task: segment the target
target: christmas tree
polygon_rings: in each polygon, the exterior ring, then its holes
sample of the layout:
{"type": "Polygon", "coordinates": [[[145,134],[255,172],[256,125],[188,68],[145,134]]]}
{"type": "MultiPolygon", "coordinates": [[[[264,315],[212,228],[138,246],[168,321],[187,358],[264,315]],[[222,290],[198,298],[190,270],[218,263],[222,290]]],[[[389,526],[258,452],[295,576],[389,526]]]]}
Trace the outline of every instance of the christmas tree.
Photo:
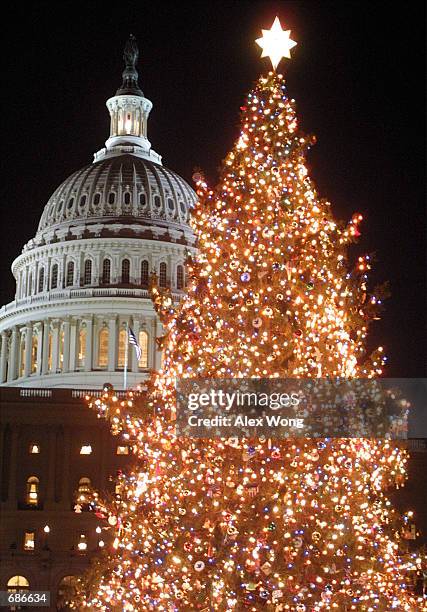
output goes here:
{"type": "Polygon", "coordinates": [[[177,436],[174,423],[176,378],[373,378],[382,374],[383,359],[381,347],[367,358],[365,344],[369,322],[378,317],[382,294],[367,294],[368,257],[359,257],[354,268],[348,262],[348,247],[359,235],[360,214],[344,225],[334,219],[329,202],[319,197],[306,169],[306,152],[315,140],[299,131],[293,100],[288,97],[283,76],[272,72],[256,82],[242,110],[240,136],[225,160],[218,188],[209,190],[201,174],[196,175],[199,199],[192,219],[199,238],[199,255],[189,262],[188,297],[178,306],[167,292],[153,287],[154,302],[166,329],[161,341],[165,359],[148,397],[119,402],[111,390],[91,404],[111,421],[114,433],[122,432],[136,454],[136,469],[119,477],[114,499],[97,504],[98,515],[105,518],[111,541],[79,584],[72,606],[78,609],[127,610],[212,611],[251,610],[313,612],[324,610],[421,610],[423,604],[411,595],[410,576],[420,561],[404,552],[400,523],[386,495],[387,489],[405,481],[406,453],[390,441],[369,439],[193,439],[177,436]]]}

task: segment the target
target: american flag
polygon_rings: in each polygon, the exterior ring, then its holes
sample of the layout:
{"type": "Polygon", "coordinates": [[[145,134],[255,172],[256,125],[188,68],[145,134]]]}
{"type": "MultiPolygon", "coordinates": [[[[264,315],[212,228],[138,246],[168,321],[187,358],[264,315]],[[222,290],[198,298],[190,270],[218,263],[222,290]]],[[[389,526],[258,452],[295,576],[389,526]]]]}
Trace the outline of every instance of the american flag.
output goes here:
{"type": "Polygon", "coordinates": [[[128,330],[128,337],[129,343],[135,347],[138,362],[140,359],[142,354],[142,350],[132,329],[130,327],[128,330]]]}

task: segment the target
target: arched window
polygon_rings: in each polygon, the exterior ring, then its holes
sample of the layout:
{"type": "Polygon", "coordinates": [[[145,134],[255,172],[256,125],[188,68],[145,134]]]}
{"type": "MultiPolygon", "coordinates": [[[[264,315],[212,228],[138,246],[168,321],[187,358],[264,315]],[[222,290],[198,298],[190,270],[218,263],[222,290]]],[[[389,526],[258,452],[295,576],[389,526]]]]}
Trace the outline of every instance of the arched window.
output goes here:
{"type": "Polygon", "coordinates": [[[29,582],[25,576],[19,575],[15,575],[8,580],[7,585],[7,591],[13,593],[19,591],[25,590],[25,591],[29,590],[29,582]]]}
{"type": "Polygon", "coordinates": [[[165,288],[167,285],[167,265],[165,262],[161,262],[163,263],[160,263],[159,272],[159,286],[165,288]]]}
{"type": "Polygon", "coordinates": [[[87,197],[85,193],[84,195],[81,196],[79,205],[81,209],[82,208],[86,205],[86,203],[87,197]]]}
{"type": "Polygon", "coordinates": [[[146,197],[145,193],[140,193],[139,196],[139,202],[140,206],[145,206],[146,204],[146,197]]]}
{"type": "Polygon", "coordinates": [[[161,206],[161,199],[159,195],[155,195],[157,196],[154,196],[154,205],[156,208],[160,208],[161,206]]]}
{"type": "Polygon", "coordinates": [[[146,331],[143,330],[139,332],[139,337],[138,339],[141,350],[141,356],[137,365],[141,368],[148,368],[148,335],[146,331]]]}
{"type": "Polygon", "coordinates": [[[78,349],[78,367],[84,367],[85,363],[86,349],[86,340],[87,336],[86,332],[86,328],[81,328],[79,332],[79,339],[78,337],[79,342],[78,349]]]}
{"type": "Polygon", "coordinates": [[[119,333],[118,359],[118,367],[124,367],[125,363],[126,356],[126,352],[127,334],[126,330],[122,328],[119,333]]]}
{"type": "Polygon", "coordinates": [[[172,198],[168,198],[167,200],[168,208],[170,212],[174,211],[175,205],[174,207],[174,202],[172,198]]]}
{"type": "Polygon", "coordinates": [[[84,264],[84,280],[83,278],[84,285],[90,285],[92,281],[92,261],[89,259],[87,259],[84,264]]]}
{"type": "Polygon", "coordinates": [[[96,193],[94,196],[93,201],[94,205],[99,205],[101,197],[101,195],[100,193],[96,193]]]}
{"type": "Polygon", "coordinates": [[[67,265],[66,283],[66,287],[74,285],[74,262],[70,261],[67,265]]]}
{"type": "Polygon", "coordinates": [[[60,606],[64,606],[58,609],[63,610],[69,609],[66,606],[66,600],[72,600],[74,594],[74,590],[76,585],[76,576],[68,575],[63,577],[60,581],[58,585],[57,600],[60,606]]]}
{"type": "Polygon", "coordinates": [[[124,204],[129,205],[131,200],[131,195],[130,193],[126,191],[124,194],[123,198],[124,200],[124,204]]]}
{"type": "Polygon", "coordinates": [[[55,264],[52,266],[51,273],[51,288],[53,289],[57,288],[58,284],[58,266],[59,265],[55,264]]]}
{"type": "Polygon", "coordinates": [[[82,477],[79,481],[76,498],[75,502],[81,504],[89,503],[92,489],[91,480],[87,477],[82,477]]]}
{"type": "Polygon", "coordinates": [[[69,212],[73,208],[74,202],[74,197],[70,198],[70,199],[67,204],[67,209],[69,212]]]}
{"type": "Polygon", "coordinates": [[[98,340],[99,340],[98,351],[98,367],[108,367],[108,347],[109,333],[107,328],[104,327],[100,330],[98,340]]]}
{"type": "Polygon", "coordinates": [[[113,192],[110,192],[108,198],[108,202],[111,206],[112,205],[115,203],[115,195],[117,195],[113,192]]]}
{"type": "Polygon", "coordinates": [[[39,293],[43,291],[44,285],[44,268],[42,267],[39,272],[38,289],[38,291],[39,293]]]}
{"type": "Polygon", "coordinates": [[[102,284],[108,285],[111,281],[111,263],[110,259],[104,259],[103,263],[102,274],[102,284]]]}
{"type": "Polygon", "coordinates": [[[122,262],[121,278],[121,282],[124,284],[129,284],[130,282],[130,263],[129,259],[124,259],[122,262]]]}
{"type": "Polygon", "coordinates": [[[177,289],[182,290],[184,287],[184,268],[182,265],[178,265],[177,268],[177,289]]]}
{"type": "Polygon", "coordinates": [[[149,282],[149,264],[147,260],[145,260],[141,262],[141,286],[144,288],[148,288],[149,282]]]}
{"type": "Polygon", "coordinates": [[[27,479],[26,502],[29,505],[33,506],[37,506],[39,502],[39,480],[36,476],[32,476],[27,479]]]}
{"type": "Polygon", "coordinates": [[[32,340],[32,345],[31,366],[31,373],[34,373],[33,374],[37,372],[37,368],[38,362],[37,363],[38,351],[38,335],[37,333],[33,333],[32,340]]]}

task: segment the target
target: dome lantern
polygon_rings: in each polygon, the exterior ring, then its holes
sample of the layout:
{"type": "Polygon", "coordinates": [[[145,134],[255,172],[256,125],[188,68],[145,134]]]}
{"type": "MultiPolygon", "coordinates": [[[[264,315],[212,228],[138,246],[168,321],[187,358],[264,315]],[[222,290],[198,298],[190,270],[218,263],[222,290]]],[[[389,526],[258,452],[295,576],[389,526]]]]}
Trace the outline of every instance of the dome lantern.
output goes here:
{"type": "Polygon", "coordinates": [[[94,154],[94,163],[109,157],[130,153],[161,164],[161,156],[152,150],[150,142],[147,137],[147,127],[148,117],[153,105],[151,101],[145,97],[138,83],[138,73],[136,68],[139,52],[135,37],[131,34],[125,46],[123,56],[125,67],[122,74],[123,81],[115,96],[107,100],[106,104],[110,114],[110,136],[106,142],[104,148],[94,154]]]}

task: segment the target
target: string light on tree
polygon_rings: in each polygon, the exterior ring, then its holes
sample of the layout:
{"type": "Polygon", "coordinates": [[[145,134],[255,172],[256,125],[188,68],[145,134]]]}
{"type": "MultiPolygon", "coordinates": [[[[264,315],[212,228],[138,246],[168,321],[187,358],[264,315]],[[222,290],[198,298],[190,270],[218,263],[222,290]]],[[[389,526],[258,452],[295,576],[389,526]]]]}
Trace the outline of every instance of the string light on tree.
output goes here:
{"type": "Polygon", "coordinates": [[[164,362],[147,398],[136,394],[120,400],[108,387],[101,398],[88,400],[99,415],[110,419],[113,433],[122,435],[135,454],[135,467],[129,474],[119,474],[114,499],[94,504],[108,536],[99,558],[79,583],[71,606],[77,610],[186,612],[192,610],[215,612],[300,612],[419,611],[423,604],[411,593],[411,576],[421,568],[422,558],[408,552],[400,520],[387,496],[387,490],[405,481],[407,454],[387,440],[362,438],[281,440],[251,439],[194,439],[175,436],[176,378],[317,378],[374,379],[382,373],[384,358],[382,346],[367,356],[366,343],[369,324],[380,316],[383,290],[368,291],[369,257],[360,256],[353,265],[347,250],[358,239],[361,216],[356,213],[347,225],[335,219],[328,201],[320,197],[307,171],[306,154],[315,139],[300,132],[294,102],[288,95],[283,76],[271,73],[258,79],[242,108],[240,135],[223,164],[218,187],[210,190],[200,172],[196,177],[199,198],[192,221],[198,236],[199,254],[189,262],[188,296],[177,306],[166,289],[152,287],[153,301],[163,323],[164,362]]]}

